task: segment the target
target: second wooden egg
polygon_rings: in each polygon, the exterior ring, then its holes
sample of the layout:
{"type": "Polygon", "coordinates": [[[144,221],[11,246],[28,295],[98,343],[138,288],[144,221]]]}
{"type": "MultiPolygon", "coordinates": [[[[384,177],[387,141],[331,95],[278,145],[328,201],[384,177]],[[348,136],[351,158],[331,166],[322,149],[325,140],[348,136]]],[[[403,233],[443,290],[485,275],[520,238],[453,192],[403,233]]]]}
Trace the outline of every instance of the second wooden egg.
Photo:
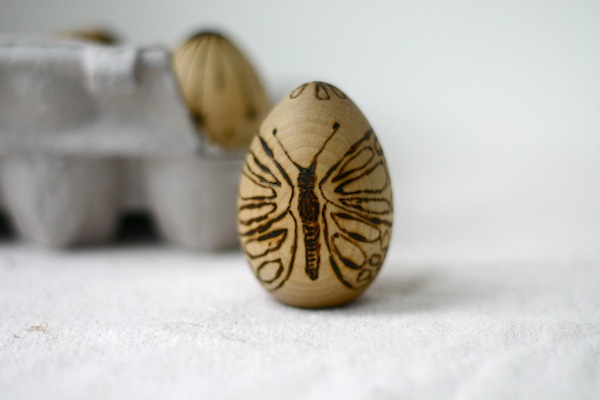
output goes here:
{"type": "Polygon", "coordinates": [[[231,150],[246,148],[252,139],[269,108],[268,96],[256,71],[243,53],[229,40],[221,34],[213,32],[202,32],[193,36],[179,47],[174,54],[174,68],[183,96],[198,127],[212,143],[231,150]]]}

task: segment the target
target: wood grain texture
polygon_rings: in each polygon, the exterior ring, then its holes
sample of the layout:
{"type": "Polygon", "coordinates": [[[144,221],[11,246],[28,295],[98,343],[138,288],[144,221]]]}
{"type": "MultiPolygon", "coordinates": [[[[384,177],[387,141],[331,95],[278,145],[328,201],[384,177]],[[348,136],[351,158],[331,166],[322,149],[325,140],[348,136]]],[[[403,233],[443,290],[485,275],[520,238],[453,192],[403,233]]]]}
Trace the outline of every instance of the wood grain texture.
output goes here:
{"type": "Polygon", "coordinates": [[[239,202],[239,229],[242,247],[257,278],[278,300],[294,306],[315,308],[341,305],[357,297],[374,279],[382,266],[390,241],[393,216],[393,203],[390,179],[384,155],[376,136],[367,120],[353,102],[338,88],[322,82],[311,82],[296,88],[277,105],[266,118],[250,147],[241,180],[239,202]]]}
{"type": "Polygon", "coordinates": [[[209,140],[225,148],[236,149],[247,147],[269,109],[268,96],[256,72],[248,60],[233,43],[221,35],[213,32],[205,32],[194,36],[180,46],[174,54],[174,68],[184,98],[199,129],[204,132],[209,140]]]}

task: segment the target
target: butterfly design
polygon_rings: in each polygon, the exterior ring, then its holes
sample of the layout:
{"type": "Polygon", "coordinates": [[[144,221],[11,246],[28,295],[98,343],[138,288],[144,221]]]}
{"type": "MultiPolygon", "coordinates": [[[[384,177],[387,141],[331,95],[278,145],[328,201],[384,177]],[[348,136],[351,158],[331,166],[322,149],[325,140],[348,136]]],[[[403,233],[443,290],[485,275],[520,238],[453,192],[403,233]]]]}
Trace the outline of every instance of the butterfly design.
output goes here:
{"type": "MultiPolygon", "coordinates": [[[[328,169],[320,168],[322,177],[317,172],[321,154],[341,128],[339,122],[334,122],[327,138],[309,163],[302,165],[295,161],[279,139],[277,129],[272,130],[270,139],[260,132],[257,144],[252,146],[243,169],[239,206],[239,222],[242,245],[256,276],[265,287],[272,291],[282,287],[290,277],[294,268],[303,267],[306,278],[313,281],[318,280],[322,268],[332,268],[339,282],[349,289],[360,289],[372,281],[382,265],[390,241],[393,208],[390,179],[383,152],[374,132],[370,128],[346,150],[342,157],[328,169]],[[287,160],[284,164],[281,157],[287,160]]],[[[300,86],[292,95],[304,89],[300,86]]]]}

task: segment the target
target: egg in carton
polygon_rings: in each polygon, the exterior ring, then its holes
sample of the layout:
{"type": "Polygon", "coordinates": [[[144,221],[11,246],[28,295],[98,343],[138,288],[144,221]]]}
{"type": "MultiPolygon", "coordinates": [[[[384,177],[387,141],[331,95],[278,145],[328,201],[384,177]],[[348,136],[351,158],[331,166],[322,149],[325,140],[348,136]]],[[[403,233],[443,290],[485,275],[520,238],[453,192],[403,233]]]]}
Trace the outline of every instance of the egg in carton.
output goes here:
{"type": "Polygon", "coordinates": [[[158,46],[106,46],[82,41],[2,37],[0,41],[0,204],[19,236],[44,245],[62,247],[106,242],[113,239],[120,215],[130,211],[147,211],[156,222],[161,234],[172,242],[201,249],[214,250],[237,247],[236,216],[236,198],[245,148],[250,139],[247,132],[255,130],[268,107],[267,97],[252,67],[238,50],[219,34],[197,35],[180,47],[175,58],[176,69],[195,79],[186,84],[196,88],[180,90],[170,52],[158,46]],[[202,109],[191,103],[195,97],[188,94],[194,91],[201,93],[202,109]],[[206,56],[197,61],[190,50],[207,48],[206,56]],[[248,112],[248,89],[255,91],[250,99],[252,112],[248,112]],[[244,108],[242,118],[235,113],[244,108]],[[241,92],[246,95],[240,99],[236,97],[241,92]]]}

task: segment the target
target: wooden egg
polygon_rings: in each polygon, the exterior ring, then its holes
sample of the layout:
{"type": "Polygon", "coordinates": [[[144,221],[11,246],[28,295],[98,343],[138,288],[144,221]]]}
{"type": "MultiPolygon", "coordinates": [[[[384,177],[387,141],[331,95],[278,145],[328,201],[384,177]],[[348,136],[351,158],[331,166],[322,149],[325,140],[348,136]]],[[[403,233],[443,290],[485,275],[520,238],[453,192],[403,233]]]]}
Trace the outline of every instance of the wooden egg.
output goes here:
{"type": "Polygon", "coordinates": [[[312,82],[300,86],[283,99],[266,118],[250,147],[242,175],[238,204],[239,218],[238,225],[242,247],[258,281],[280,301],[293,306],[315,308],[341,305],[357,297],[374,279],[382,266],[390,241],[393,216],[392,188],[384,155],[373,129],[356,105],[339,89],[327,83],[312,82]]]}
{"type": "Polygon", "coordinates": [[[119,40],[116,34],[106,28],[100,27],[93,27],[81,30],[65,31],[57,32],[56,35],[57,37],[67,39],[75,39],[98,43],[108,45],[113,45],[118,44],[119,40]]]}
{"type": "Polygon", "coordinates": [[[181,45],[174,54],[174,68],[183,96],[198,127],[210,141],[227,149],[238,149],[247,147],[258,129],[270,106],[267,94],[256,72],[247,59],[234,44],[220,34],[209,32],[197,34],[181,45]]]}

